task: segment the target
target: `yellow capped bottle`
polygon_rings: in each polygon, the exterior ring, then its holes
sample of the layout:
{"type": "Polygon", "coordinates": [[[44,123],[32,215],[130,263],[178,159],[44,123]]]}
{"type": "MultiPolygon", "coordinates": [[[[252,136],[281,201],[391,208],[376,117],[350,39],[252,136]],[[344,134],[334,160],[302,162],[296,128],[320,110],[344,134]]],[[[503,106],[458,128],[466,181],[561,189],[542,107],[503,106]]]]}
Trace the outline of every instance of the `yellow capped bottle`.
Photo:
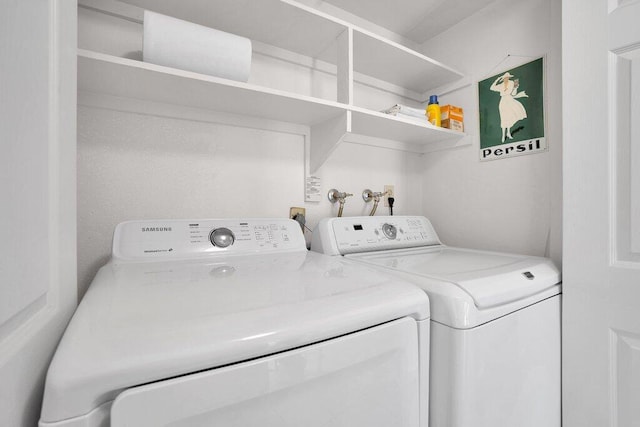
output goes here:
{"type": "Polygon", "coordinates": [[[428,121],[435,126],[441,127],[441,112],[440,107],[438,101],[437,95],[430,95],[429,102],[427,108],[427,113],[428,121]]]}

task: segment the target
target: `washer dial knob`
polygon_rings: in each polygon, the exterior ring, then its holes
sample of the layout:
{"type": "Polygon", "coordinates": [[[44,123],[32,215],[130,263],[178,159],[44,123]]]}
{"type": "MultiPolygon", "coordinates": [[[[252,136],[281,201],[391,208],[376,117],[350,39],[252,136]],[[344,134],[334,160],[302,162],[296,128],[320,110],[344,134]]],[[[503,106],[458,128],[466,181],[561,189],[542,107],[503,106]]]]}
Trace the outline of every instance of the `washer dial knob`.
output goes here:
{"type": "Polygon", "coordinates": [[[388,238],[394,240],[396,237],[397,233],[397,229],[394,225],[386,223],[382,226],[382,228],[383,234],[388,238]]]}
{"type": "Polygon", "coordinates": [[[218,228],[213,230],[210,234],[209,238],[212,244],[217,247],[224,248],[231,246],[235,242],[235,237],[233,233],[230,229],[226,228],[218,228]]]}

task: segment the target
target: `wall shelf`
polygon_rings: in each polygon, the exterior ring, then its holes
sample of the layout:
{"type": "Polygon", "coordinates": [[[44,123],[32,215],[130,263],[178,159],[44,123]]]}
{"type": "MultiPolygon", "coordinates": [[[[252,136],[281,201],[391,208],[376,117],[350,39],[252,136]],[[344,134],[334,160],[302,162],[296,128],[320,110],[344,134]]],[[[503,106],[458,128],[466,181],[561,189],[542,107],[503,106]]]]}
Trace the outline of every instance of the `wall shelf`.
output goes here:
{"type": "Polygon", "coordinates": [[[425,120],[423,122],[410,118],[399,117],[355,107],[350,107],[347,111],[335,118],[311,127],[311,134],[312,138],[310,163],[312,171],[319,168],[341,142],[348,141],[373,146],[390,148],[420,154],[446,147],[460,146],[460,142],[467,134],[433,126],[425,120]]]}
{"type": "MultiPolygon", "coordinates": [[[[351,135],[367,136],[382,139],[388,139],[419,146],[442,141],[457,141],[466,134],[432,126],[412,119],[391,116],[357,107],[238,82],[84,50],[78,50],[78,91],[101,94],[125,98],[130,98],[216,111],[220,111],[267,119],[306,125],[311,127],[311,171],[317,170],[339,144],[351,135]]],[[[420,150],[406,149],[415,152],[420,150]]]]}
{"type": "Polygon", "coordinates": [[[353,29],[354,71],[421,93],[462,78],[463,74],[439,62],[406,47],[347,22],[292,0],[184,0],[178,2],[174,0],[123,0],[122,2],[139,8],[136,19],[141,20],[142,11],[146,9],[242,36],[269,45],[334,64],[338,63],[337,57],[339,36],[348,29],[353,29]]]}
{"type": "Polygon", "coordinates": [[[463,74],[439,62],[399,44],[361,29],[354,29],[353,49],[354,53],[354,71],[371,76],[426,95],[429,90],[451,83],[464,77],[463,74]]]}
{"type": "Polygon", "coordinates": [[[337,38],[346,28],[346,23],[333,19],[328,15],[290,0],[128,0],[124,0],[120,2],[137,7],[134,19],[142,21],[142,12],[146,9],[209,27],[228,32],[306,56],[325,60],[335,64],[335,50],[330,48],[337,38]]]}
{"type": "Polygon", "coordinates": [[[337,69],[337,98],[339,102],[191,72],[87,50],[78,50],[78,91],[229,113],[308,126],[310,130],[309,173],[315,172],[342,141],[361,142],[363,138],[375,139],[375,145],[419,153],[430,151],[429,146],[457,146],[466,134],[432,126],[427,122],[392,116],[363,108],[355,104],[353,98],[354,73],[360,73],[420,93],[462,79],[462,74],[432,59],[399,44],[291,0],[262,0],[258,2],[247,0],[128,0],[121,2],[98,0],[80,0],[81,6],[141,24],[144,8],[247,37],[259,42],[334,64],[337,69]]]}
{"type": "Polygon", "coordinates": [[[406,143],[421,146],[427,146],[431,143],[439,141],[454,141],[459,139],[466,135],[464,133],[434,126],[430,124],[427,120],[419,121],[414,119],[388,115],[383,113],[353,107],[351,110],[352,114],[352,125],[351,132],[355,134],[400,141],[406,143]]]}
{"type": "Polygon", "coordinates": [[[249,84],[176,69],[143,62],[85,50],[78,50],[78,90],[126,98],[131,98],[163,103],[232,113],[311,126],[337,116],[345,110],[346,106],[333,102],[249,84]]]}

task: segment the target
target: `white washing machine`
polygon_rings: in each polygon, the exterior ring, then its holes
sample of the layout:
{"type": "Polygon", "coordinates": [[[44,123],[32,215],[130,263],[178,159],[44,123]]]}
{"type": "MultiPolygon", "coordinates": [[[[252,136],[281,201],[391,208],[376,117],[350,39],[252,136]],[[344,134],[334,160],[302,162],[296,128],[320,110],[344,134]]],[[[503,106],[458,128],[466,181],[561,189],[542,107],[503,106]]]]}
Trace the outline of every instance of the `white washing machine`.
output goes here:
{"type": "Polygon", "coordinates": [[[321,221],[313,234],[312,250],[333,255],[344,255],[343,259],[376,267],[413,282],[429,295],[431,306],[430,427],[559,427],[561,423],[561,338],[560,273],[549,259],[448,247],[440,242],[434,229],[426,217],[367,217],[329,218],[321,221]]]}
{"type": "Polygon", "coordinates": [[[47,373],[40,426],[89,427],[230,426],[351,426],[427,426],[428,363],[429,343],[429,303],[426,295],[410,283],[331,257],[308,252],[299,224],[286,219],[184,220],[125,222],[115,230],[112,260],[100,269],[67,328],[47,373]]]}

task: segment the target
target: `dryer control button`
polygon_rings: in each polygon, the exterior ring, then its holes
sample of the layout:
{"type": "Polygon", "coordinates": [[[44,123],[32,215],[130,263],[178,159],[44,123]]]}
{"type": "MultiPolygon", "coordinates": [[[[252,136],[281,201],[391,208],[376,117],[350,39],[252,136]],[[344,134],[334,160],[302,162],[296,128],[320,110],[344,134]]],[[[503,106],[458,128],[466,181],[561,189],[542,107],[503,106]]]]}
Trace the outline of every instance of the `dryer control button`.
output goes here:
{"type": "Polygon", "coordinates": [[[394,225],[386,223],[382,226],[383,235],[384,234],[387,238],[392,239],[392,240],[396,238],[397,233],[397,229],[394,225]]]}
{"type": "Polygon", "coordinates": [[[218,228],[213,230],[210,234],[209,238],[212,244],[217,247],[224,248],[233,245],[234,241],[235,241],[235,237],[233,233],[230,229],[226,228],[218,228]]]}

